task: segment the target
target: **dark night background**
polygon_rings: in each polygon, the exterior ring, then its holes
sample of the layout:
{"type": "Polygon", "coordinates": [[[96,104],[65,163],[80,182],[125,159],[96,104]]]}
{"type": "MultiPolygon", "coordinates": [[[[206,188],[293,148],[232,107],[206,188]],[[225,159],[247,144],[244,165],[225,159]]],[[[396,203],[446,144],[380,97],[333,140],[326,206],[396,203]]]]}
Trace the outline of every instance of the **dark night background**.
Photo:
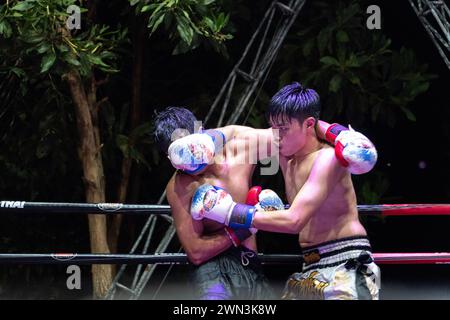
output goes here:
{"type": "MultiPolygon", "coordinates": [[[[449,203],[450,191],[450,173],[448,165],[450,159],[449,98],[450,72],[407,0],[389,1],[370,1],[380,6],[382,17],[382,32],[392,40],[392,49],[408,48],[413,50],[421,64],[429,64],[427,72],[437,75],[426,92],[419,95],[409,106],[418,121],[410,121],[403,116],[398,116],[394,127],[371,123],[364,125],[364,131],[377,146],[379,157],[376,170],[388,178],[389,186],[379,199],[380,203],[449,203]]],[[[265,10],[268,1],[239,1],[242,8],[251,8],[250,18],[243,19],[240,14],[230,15],[236,29],[234,39],[227,43],[230,59],[225,59],[210,49],[200,48],[182,55],[172,56],[170,43],[165,43],[163,35],[157,35],[146,42],[146,60],[144,73],[143,118],[151,119],[155,111],[171,105],[197,106],[193,109],[200,120],[208,111],[207,105],[218,92],[234,63],[237,60],[265,10]]],[[[25,215],[18,217],[8,213],[2,217],[0,250],[4,252],[89,252],[89,237],[86,216],[68,214],[43,216],[25,215]]],[[[391,217],[383,218],[362,216],[362,220],[368,231],[374,252],[450,252],[449,228],[450,216],[412,217],[391,217]]],[[[1,265],[0,270],[0,297],[18,299],[89,299],[91,292],[90,267],[82,266],[83,278],[82,290],[65,290],[66,275],[64,266],[21,266],[1,265]]],[[[381,299],[450,299],[450,265],[381,265],[382,283],[381,299]]],[[[2,183],[2,199],[37,201],[83,202],[81,170],[74,162],[65,178],[69,183],[65,184],[61,178],[47,177],[40,186],[39,180],[33,182],[38,193],[16,188],[13,174],[8,174],[2,183]]],[[[131,188],[128,203],[156,203],[167,180],[173,172],[168,162],[161,159],[152,163],[151,170],[141,167],[134,174],[140,178],[131,188]]],[[[259,251],[266,253],[299,253],[296,237],[258,232],[259,251]]],[[[173,266],[166,282],[155,298],[162,299],[190,298],[181,288],[186,288],[187,270],[185,266],[173,266]]],[[[124,90],[128,90],[131,64],[130,57],[125,56],[120,74],[112,79],[105,92],[117,106],[129,100],[129,93],[124,94],[124,90]]],[[[120,241],[119,252],[125,253],[129,251],[146,218],[126,215],[120,241]]],[[[298,266],[265,266],[265,271],[277,291],[281,289],[287,276],[298,270],[298,266]]],[[[168,267],[162,265],[146,289],[143,298],[151,299],[168,267]]],[[[269,75],[263,90],[269,95],[275,93],[279,85],[278,77],[269,75]]],[[[280,186],[280,174],[270,180],[262,179],[255,174],[254,181],[276,189],[280,186]]],[[[307,1],[291,31],[296,30],[297,24],[310,18],[310,1],[307,1]]],[[[110,5],[107,12],[99,17],[108,22],[124,18],[119,13],[115,14],[114,5],[110,5]]],[[[355,178],[355,185],[359,186],[367,179],[375,179],[376,171],[363,176],[355,178]]],[[[345,124],[349,119],[342,115],[338,115],[331,120],[345,124]]],[[[114,186],[118,178],[109,173],[108,185],[114,186]]],[[[178,252],[179,244],[173,241],[169,251],[178,252]]],[[[113,173],[118,168],[113,165],[108,170],[113,173]]],[[[272,71],[277,74],[278,59],[272,71]]],[[[154,157],[154,152],[149,151],[145,156],[154,157]]],[[[127,280],[134,276],[130,268],[127,280]]],[[[110,203],[115,195],[110,191],[110,203]]],[[[365,8],[366,1],[361,1],[361,6],[365,8]]],[[[36,167],[43,166],[44,159],[36,167]]]]}

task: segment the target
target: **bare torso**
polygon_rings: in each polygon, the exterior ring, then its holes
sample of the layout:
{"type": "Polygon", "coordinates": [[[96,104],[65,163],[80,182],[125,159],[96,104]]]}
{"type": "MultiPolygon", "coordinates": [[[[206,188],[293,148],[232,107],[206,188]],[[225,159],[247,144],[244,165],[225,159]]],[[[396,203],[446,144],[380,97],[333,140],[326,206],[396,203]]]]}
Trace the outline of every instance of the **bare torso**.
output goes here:
{"type": "MultiPolygon", "coordinates": [[[[173,178],[176,182],[178,188],[185,190],[184,205],[189,213],[190,200],[196,189],[201,185],[206,183],[223,188],[228,191],[236,202],[245,203],[247,194],[251,186],[251,179],[255,166],[239,158],[245,156],[245,152],[235,153],[228,150],[233,147],[233,140],[227,143],[226,151],[220,161],[216,159],[218,163],[209,166],[206,172],[199,175],[195,176],[177,172],[173,178]]],[[[224,228],[223,224],[208,219],[204,219],[200,222],[203,224],[203,234],[210,234],[224,228]]],[[[243,246],[256,251],[256,241],[254,235],[243,242],[243,246]]]]}
{"type": "MultiPolygon", "coordinates": [[[[320,208],[315,212],[302,230],[299,235],[299,242],[301,247],[312,246],[323,242],[351,236],[362,235],[366,235],[366,231],[359,221],[356,203],[356,196],[353,187],[350,174],[345,174],[330,193],[328,197],[320,208]]],[[[286,195],[289,203],[292,203],[295,197],[308,178],[315,160],[319,156],[322,149],[331,147],[324,144],[321,149],[313,152],[300,159],[280,157],[280,166],[282,170],[285,182],[286,195]]]]}

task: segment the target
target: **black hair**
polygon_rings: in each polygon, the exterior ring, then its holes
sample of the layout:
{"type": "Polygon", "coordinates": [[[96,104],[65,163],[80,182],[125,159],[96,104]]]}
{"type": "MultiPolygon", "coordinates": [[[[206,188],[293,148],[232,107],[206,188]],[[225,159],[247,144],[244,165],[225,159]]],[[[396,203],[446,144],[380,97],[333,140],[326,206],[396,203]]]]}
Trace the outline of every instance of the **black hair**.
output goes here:
{"type": "Polygon", "coordinates": [[[278,122],[289,122],[293,119],[297,119],[300,123],[309,117],[313,117],[317,120],[319,117],[321,107],[320,104],[320,98],[316,91],[312,89],[304,88],[298,81],[285,86],[273,96],[269,104],[266,114],[267,119],[270,123],[271,120],[278,122]]]}
{"type": "Polygon", "coordinates": [[[172,141],[172,134],[176,129],[180,129],[187,130],[190,134],[194,133],[195,129],[195,123],[197,120],[195,116],[191,111],[186,108],[182,107],[167,107],[162,111],[157,114],[154,120],[154,139],[158,146],[161,151],[167,153],[168,148],[172,141]]]}

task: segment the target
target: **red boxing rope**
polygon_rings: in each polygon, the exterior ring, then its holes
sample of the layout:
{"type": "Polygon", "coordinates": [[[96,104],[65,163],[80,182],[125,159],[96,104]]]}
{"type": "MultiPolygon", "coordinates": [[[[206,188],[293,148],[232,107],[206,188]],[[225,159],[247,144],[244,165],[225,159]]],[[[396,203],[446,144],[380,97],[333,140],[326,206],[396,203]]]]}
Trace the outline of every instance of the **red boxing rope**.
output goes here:
{"type": "Polygon", "coordinates": [[[450,264],[450,253],[374,253],[373,255],[376,262],[380,264],[450,264]]]}
{"type": "MultiPolygon", "coordinates": [[[[171,214],[170,206],[166,205],[125,204],[117,203],[63,203],[41,202],[9,201],[0,201],[0,212],[13,212],[21,213],[28,212],[51,213],[83,213],[106,214],[171,214]]],[[[379,214],[383,216],[398,216],[421,215],[450,215],[450,204],[382,204],[378,205],[357,205],[358,211],[363,214],[379,214]]]]}
{"type": "Polygon", "coordinates": [[[376,213],[380,213],[384,216],[399,216],[422,215],[450,215],[450,204],[384,204],[380,205],[364,205],[358,206],[359,212],[363,211],[376,213]]]}
{"type": "MultiPolygon", "coordinates": [[[[46,253],[42,254],[0,254],[0,264],[189,264],[186,254],[176,253],[157,254],[149,255],[127,254],[83,254],[67,253],[53,254],[46,253]]],[[[450,252],[444,253],[373,253],[374,260],[378,264],[450,264],[450,252]]],[[[301,264],[303,260],[301,255],[291,254],[258,254],[260,261],[264,264],[301,264]]]]}

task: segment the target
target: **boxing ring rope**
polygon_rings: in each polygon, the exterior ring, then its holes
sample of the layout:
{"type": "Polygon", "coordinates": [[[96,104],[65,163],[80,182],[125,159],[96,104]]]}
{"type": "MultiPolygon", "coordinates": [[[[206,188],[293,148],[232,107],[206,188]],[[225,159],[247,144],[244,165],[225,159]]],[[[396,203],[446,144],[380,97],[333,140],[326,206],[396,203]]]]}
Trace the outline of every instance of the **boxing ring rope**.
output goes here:
{"type": "MultiPolygon", "coordinates": [[[[174,264],[190,264],[186,254],[176,253],[171,253],[147,255],[123,254],[94,254],[56,253],[54,254],[0,254],[0,264],[61,264],[65,265],[70,264],[157,264],[161,265],[174,264]]],[[[381,264],[450,264],[450,252],[442,253],[373,253],[373,257],[376,263],[381,264]]],[[[264,264],[299,264],[303,262],[302,255],[286,254],[258,254],[259,261],[264,264]]]]}
{"type": "MultiPolygon", "coordinates": [[[[135,214],[139,213],[152,214],[171,214],[170,206],[166,205],[125,204],[117,203],[99,203],[95,204],[83,203],[66,203],[42,202],[7,201],[0,201],[0,212],[5,212],[12,211],[16,213],[24,212],[38,212],[45,211],[45,213],[79,213],[102,214],[135,214]]],[[[450,215],[450,204],[382,204],[378,205],[358,205],[357,208],[360,213],[365,214],[372,214],[386,216],[432,215],[450,215]]]]}
{"type": "MultiPolygon", "coordinates": [[[[36,254],[0,254],[0,264],[160,264],[189,264],[188,257],[184,254],[167,253],[150,255],[126,254],[87,254],[65,253],[48,253],[36,254]]],[[[0,201],[0,212],[29,213],[61,213],[119,214],[138,214],[138,213],[167,215],[171,213],[170,206],[166,205],[147,205],[112,203],[100,203],[96,204],[80,203],[29,202],[21,201],[0,201]]],[[[357,205],[358,211],[363,214],[374,214],[384,216],[435,215],[450,215],[450,204],[382,204],[380,205],[357,205]]],[[[373,253],[374,261],[381,264],[450,264],[450,252],[438,253],[373,253]]],[[[282,254],[258,254],[260,261],[264,264],[302,263],[302,255],[282,254]]]]}

